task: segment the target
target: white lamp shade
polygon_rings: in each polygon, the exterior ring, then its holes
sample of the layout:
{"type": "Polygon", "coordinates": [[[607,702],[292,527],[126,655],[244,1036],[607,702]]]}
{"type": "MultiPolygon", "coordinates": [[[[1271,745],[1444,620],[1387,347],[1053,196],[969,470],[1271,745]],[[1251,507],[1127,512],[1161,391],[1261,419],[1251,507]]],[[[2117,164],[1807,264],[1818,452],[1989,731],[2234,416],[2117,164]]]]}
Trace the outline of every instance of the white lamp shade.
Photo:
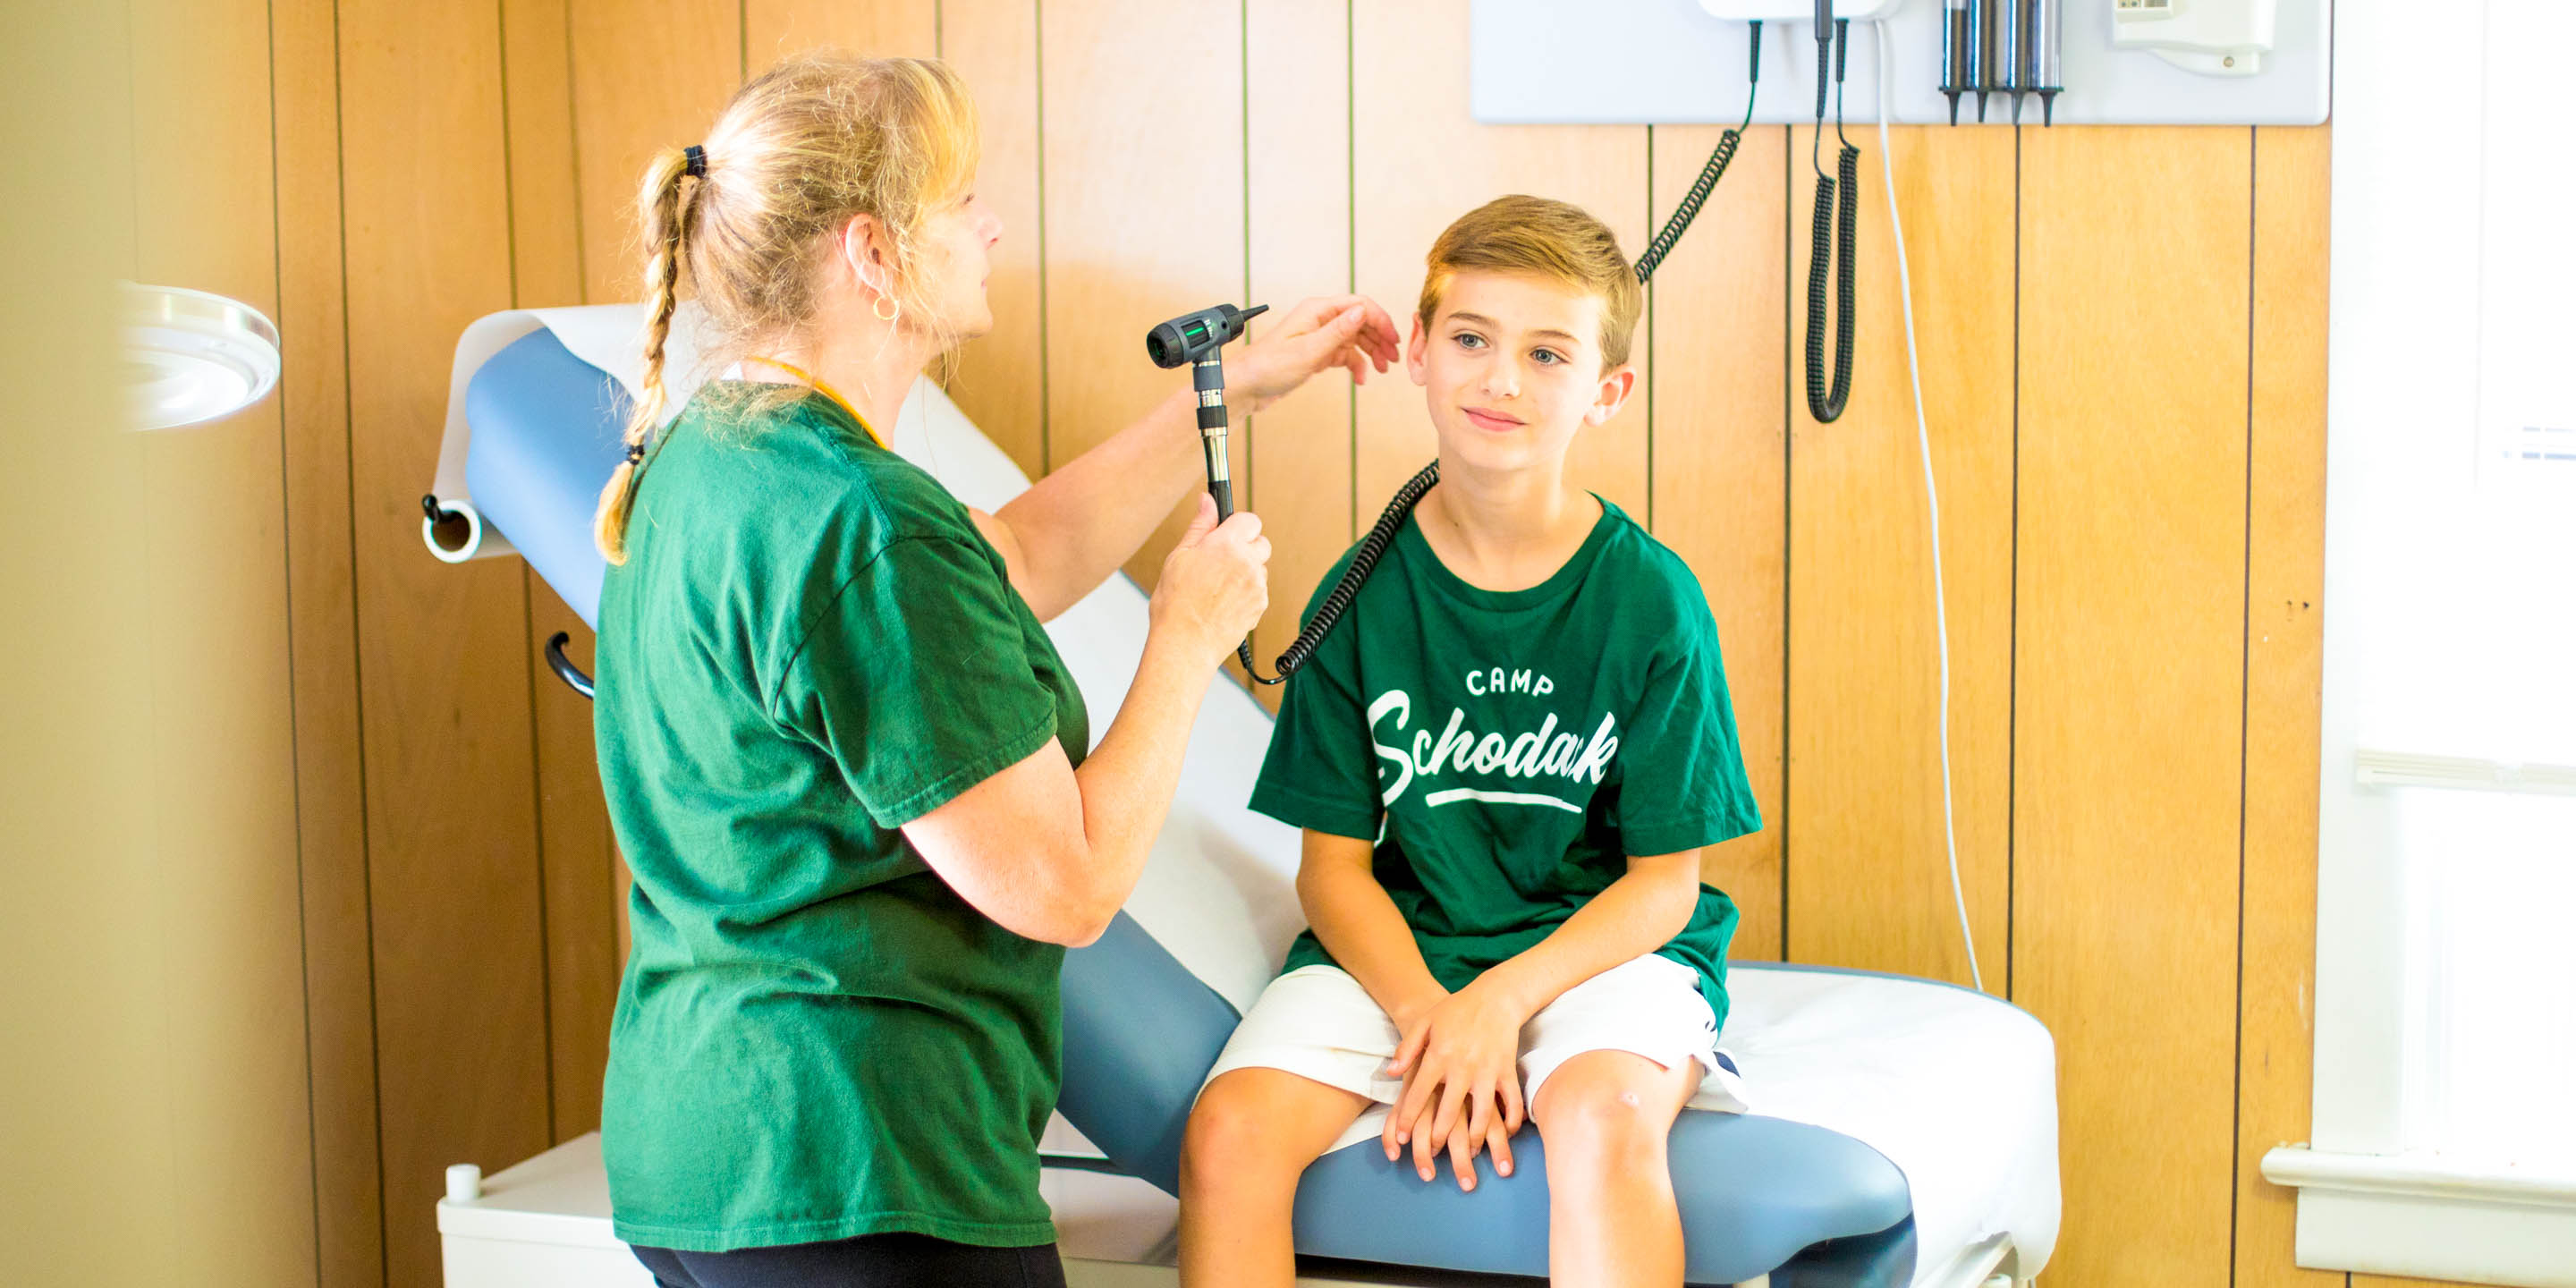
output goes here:
{"type": "Polygon", "coordinates": [[[182,288],[122,283],[120,324],[130,415],[138,429],[171,429],[207,423],[235,414],[264,398],[277,382],[281,362],[278,331],[258,310],[223,296],[182,288]]]}

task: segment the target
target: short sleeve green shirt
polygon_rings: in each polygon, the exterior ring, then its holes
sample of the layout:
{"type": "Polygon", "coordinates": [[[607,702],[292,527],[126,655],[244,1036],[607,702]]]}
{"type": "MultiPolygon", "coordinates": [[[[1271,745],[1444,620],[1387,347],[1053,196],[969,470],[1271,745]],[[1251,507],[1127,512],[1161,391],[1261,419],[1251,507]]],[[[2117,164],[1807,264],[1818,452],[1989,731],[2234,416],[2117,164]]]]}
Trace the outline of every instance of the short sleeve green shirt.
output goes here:
{"type": "MultiPolygon", "coordinates": [[[[1288,686],[1251,807],[1295,826],[1376,841],[1373,870],[1412,930],[1431,974],[1452,991],[1535,944],[1626,871],[1626,860],[1712,845],[1760,829],[1759,813],[1743,768],[1713,619],[1690,568],[1606,500],[1602,516],[1579,551],[1540,586],[1505,593],[1475,587],[1448,571],[1413,524],[1405,525],[1337,627],[1288,686]]],[[[1723,965],[1738,913],[1726,894],[1704,884],[1689,926],[1659,952],[1701,973],[1703,992],[1722,1024],[1727,1011],[1723,965]]],[[[1310,930],[1290,950],[1285,970],[1333,960],[1310,930]]],[[[1341,575],[1338,565],[1319,587],[1317,600],[1341,575]]]]}
{"type": "Polygon", "coordinates": [[[612,826],[635,881],[629,909],[634,939],[613,1022],[601,1131],[617,1235],[628,1242],[706,1252],[904,1231],[986,1246],[1030,1246],[1055,1238],[1038,1186],[1036,1143],[1057,1097],[1060,1061],[1059,948],[1016,936],[977,912],[931,871],[897,829],[1055,740],[1077,761],[1088,744],[1085,709],[1068,671],[962,505],[926,473],[870,441],[860,425],[826,397],[748,411],[749,385],[711,384],[665,432],[637,491],[626,564],[609,569],[600,603],[595,732],[612,826]]]}

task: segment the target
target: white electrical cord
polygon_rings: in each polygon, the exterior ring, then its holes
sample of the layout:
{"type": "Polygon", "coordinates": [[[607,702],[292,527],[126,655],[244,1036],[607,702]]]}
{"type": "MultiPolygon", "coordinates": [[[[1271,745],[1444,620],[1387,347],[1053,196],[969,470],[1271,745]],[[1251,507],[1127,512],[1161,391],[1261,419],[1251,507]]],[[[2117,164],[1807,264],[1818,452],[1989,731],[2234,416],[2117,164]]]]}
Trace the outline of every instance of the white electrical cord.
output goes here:
{"type": "Polygon", "coordinates": [[[1892,174],[1892,151],[1889,138],[1889,105],[1892,98],[1892,66],[1886,21],[1874,21],[1878,72],[1878,129],[1882,160],[1881,167],[1897,259],[1908,365],[1931,525],[1931,544],[1939,660],[1939,723],[1945,836],[1950,877],[1959,924],[1975,987],[1984,992],[1961,880],[1956,842],[1950,757],[1950,665],[1941,556],[1939,507],[1930,450],[1903,232],[1892,174]]]}

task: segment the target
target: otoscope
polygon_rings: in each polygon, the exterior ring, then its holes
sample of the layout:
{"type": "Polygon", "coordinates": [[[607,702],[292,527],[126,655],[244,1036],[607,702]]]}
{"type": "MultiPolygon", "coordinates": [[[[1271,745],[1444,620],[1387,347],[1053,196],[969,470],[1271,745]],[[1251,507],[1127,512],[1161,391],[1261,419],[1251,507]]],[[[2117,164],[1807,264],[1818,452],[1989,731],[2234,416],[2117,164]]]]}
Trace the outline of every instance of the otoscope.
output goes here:
{"type": "MultiPolygon", "coordinates": [[[[1243,310],[1221,305],[1160,323],[1147,335],[1148,356],[1161,368],[1193,363],[1209,490],[1217,505],[1220,521],[1232,513],[1230,471],[1226,455],[1226,423],[1218,349],[1240,335],[1241,323],[1267,306],[1243,310]]],[[[1264,677],[1253,665],[1249,640],[1238,646],[1237,657],[1249,679],[1264,685],[1278,685],[1306,662],[1350,605],[1418,501],[1440,480],[1439,464],[1435,458],[1399,488],[1369,532],[1357,544],[1339,579],[1276,662],[1278,675],[1264,677]]],[[[1759,77],[1762,22],[1753,21],[1749,36],[1750,81],[1743,125],[1726,130],[1665,226],[1636,258],[1634,271],[1641,284],[1648,280],[1697,215],[1736,153],[1752,116],[1759,77]]]]}
{"type": "MultiPolygon", "coordinates": [[[[1220,523],[1234,514],[1221,348],[1241,336],[1246,321],[1268,310],[1267,304],[1238,309],[1226,303],[1162,322],[1150,331],[1145,342],[1149,357],[1160,368],[1171,369],[1186,363],[1192,365],[1197,422],[1201,435],[1208,491],[1220,523]]],[[[1249,639],[1238,645],[1237,657],[1247,673],[1257,679],[1249,639]]]]}

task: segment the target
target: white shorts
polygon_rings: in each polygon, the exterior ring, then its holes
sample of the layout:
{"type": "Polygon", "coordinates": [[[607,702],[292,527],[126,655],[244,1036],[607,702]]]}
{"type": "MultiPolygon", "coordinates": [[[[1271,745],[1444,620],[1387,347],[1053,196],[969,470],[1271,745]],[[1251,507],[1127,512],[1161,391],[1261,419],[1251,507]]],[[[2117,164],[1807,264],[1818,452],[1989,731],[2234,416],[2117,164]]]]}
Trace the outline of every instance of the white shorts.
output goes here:
{"type": "MultiPolygon", "coordinates": [[[[1746,1110],[1741,1079],[1719,1058],[1713,1012],[1701,993],[1696,970],[1652,953],[1626,962],[1569,989],[1522,1027],[1518,1069],[1524,1105],[1534,1104],[1547,1077],[1573,1056],[1600,1049],[1631,1052],[1670,1070],[1686,1060],[1697,1060],[1705,1074],[1688,1108],[1740,1113],[1746,1110]]],[[[1388,1107],[1400,1097],[1404,1083],[1385,1075],[1401,1041],[1397,1027],[1354,978],[1336,966],[1311,964],[1273,980],[1242,1020],[1208,1075],[1208,1080],[1240,1068],[1276,1068],[1376,1101],[1330,1148],[1336,1150],[1381,1133],[1388,1107]]]]}

